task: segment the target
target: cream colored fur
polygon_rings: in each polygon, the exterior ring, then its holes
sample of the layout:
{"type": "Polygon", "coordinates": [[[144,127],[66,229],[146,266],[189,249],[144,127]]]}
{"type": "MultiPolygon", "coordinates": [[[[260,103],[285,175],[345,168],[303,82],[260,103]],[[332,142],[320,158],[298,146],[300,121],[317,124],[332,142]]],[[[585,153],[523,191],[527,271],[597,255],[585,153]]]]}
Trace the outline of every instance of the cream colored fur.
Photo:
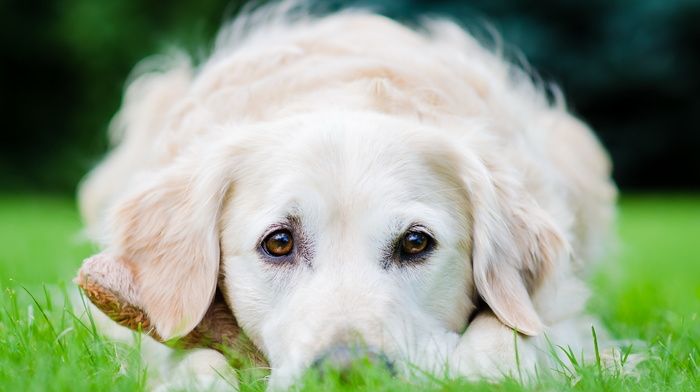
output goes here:
{"type": "MultiPolygon", "coordinates": [[[[549,349],[543,337],[545,333],[575,351],[589,345],[589,325],[581,314],[588,294],[581,274],[602,252],[612,222],[615,194],[608,157],[586,125],[569,115],[560,99],[551,105],[527,75],[488,50],[453,23],[442,20],[425,21],[426,33],[418,33],[382,17],[363,13],[345,12],[318,19],[306,18],[291,23],[285,16],[250,16],[239,20],[223,32],[211,58],[195,68],[180,55],[133,80],[126,93],[123,105],[112,126],[118,143],[105,161],[88,176],[80,190],[81,209],[91,231],[107,253],[128,260],[139,288],[139,301],[163,338],[183,336],[204,316],[218,282],[241,327],[266,356],[272,369],[270,387],[283,388],[294,382],[330,346],[360,342],[383,351],[406,374],[414,365],[437,375],[498,378],[519,373],[514,351],[516,329],[522,373],[548,368],[549,349]],[[418,225],[432,233],[437,245],[427,259],[412,266],[387,262],[385,252],[404,232],[418,225]],[[261,255],[260,244],[265,234],[278,227],[292,227],[300,254],[293,262],[274,264],[261,255]]],[[[223,357],[213,351],[200,357],[209,357],[216,368],[223,357]]],[[[201,361],[196,362],[195,379],[208,371],[201,361]]]]}

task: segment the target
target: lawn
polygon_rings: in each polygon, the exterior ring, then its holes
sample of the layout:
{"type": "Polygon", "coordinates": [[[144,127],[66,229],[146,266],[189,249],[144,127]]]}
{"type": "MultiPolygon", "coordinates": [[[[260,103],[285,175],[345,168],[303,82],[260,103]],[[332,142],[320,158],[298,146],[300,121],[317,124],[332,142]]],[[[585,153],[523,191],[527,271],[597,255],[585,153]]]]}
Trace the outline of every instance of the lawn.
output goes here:
{"type": "MultiPolygon", "coordinates": [[[[621,241],[615,259],[600,265],[590,278],[594,296],[589,306],[592,312],[599,314],[614,335],[620,338],[648,342],[649,348],[638,348],[654,357],[639,366],[637,377],[599,373],[595,363],[579,364],[576,377],[543,376],[534,386],[524,387],[512,379],[498,385],[435,380],[432,386],[419,385],[374,374],[345,384],[330,381],[331,385],[310,385],[308,389],[322,390],[335,389],[378,391],[437,390],[443,391],[476,390],[515,391],[533,390],[562,391],[636,390],[653,391],[700,391],[700,240],[700,196],[625,196],[621,201],[619,230],[621,241]]],[[[70,198],[42,196],[0,196],[0,285],[3,289],[0,304],[0,391],[136,391],[144,389],[144,369],[134,348],[106,341],[95,332],[89,322],[81,322],[66,300],[78,291],[70,281],[81,262],[94,250],[80,236],[81,222],[70,198]]],[[[265,384],[258,377],[242,372],[242,390],[262,390],[265,384]]]]}

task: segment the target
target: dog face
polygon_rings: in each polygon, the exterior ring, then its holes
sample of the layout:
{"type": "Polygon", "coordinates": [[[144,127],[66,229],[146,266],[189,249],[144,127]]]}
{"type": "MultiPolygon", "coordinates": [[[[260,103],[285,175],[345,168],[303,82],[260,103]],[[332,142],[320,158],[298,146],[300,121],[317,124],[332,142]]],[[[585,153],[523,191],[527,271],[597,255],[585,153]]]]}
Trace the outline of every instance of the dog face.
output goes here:
{"type": "Polygon", "coordinates": [[[299,115],[279,122],[261,123],[239,130],[224,129],[202,138],[177,160],[148,175],[112,210],[113,246],[105,251],[127,260],[140,290],[138,301],[163,339],[186,334],[202,320],[218,284],[241,327],[268,359],[273,370],[270,385],[282,388],[337,347],[363,347],[396,364],[401,371],[411,364],[435,373],[442,372],[480,296],[504,324],[525,334],[538,334],[541,324],[530,298],[556,259],[568,254],[564,239],[526,191],[516,172],[483,151],[495,151],[474,140],[447,138],[442,130],[389,116],[356,112],[299,115]]]}
{"type": "Polygon", "coordinates": [[[359,116],[349,121],[333,115],[320,119],[305,119],[290,132],[288,125],[268,132],[269,144],[249,156],[238,168],[220,219],[223,283],[225,293],[241,326],[266,354],[274,369],[273,378],[278,384],[292,378],[333,348],[362,345],[386,355],[391,361],[406,360],[414,363],[425,356],[445,361],[457,331],[463,330],[476,301],[470,261],[468,200],[449,147],[437,141],[433,130],[377,116],[359,116]]]}

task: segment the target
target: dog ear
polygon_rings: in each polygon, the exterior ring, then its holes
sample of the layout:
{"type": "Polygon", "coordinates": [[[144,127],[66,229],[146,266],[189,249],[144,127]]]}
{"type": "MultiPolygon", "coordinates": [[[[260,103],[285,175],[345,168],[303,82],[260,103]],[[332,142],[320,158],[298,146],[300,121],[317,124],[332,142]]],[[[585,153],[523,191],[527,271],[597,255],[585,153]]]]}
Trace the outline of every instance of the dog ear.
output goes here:
{"type": "Polygon", "coordinates": [[[218,221],[222,204],[230,182],[230,172],[227,165],[205,158],[206,153],[193,155],[173,163],[161,170],[142,176],[133,191],[116,204],[110,215],[110,229],[109,248],[104,252],[126,261],[132,270],[138,290],[139,301],[158,333],[164,340],[185,335],[198,324],[206,312],[213,298],[217,283],[220,253],[218,221]]]}
{"type": "Polygon", "coordinates": [[[153,329],[140,301],[139,292],[134,281],[133,266],[125,260],[108,254],[99,254],[85,260],[73,282],[80,286],[87,298],[100,310],[117,323],[132,330],[138,330],[140,325],[143,332],[148,334],[157,340],[162,341],[160,337],[153,329]]]}
{"type": "MultiPolygon", "coordinates": [[[[140,289],[135,281],[134,268],[127,260],[112,255],[100,254],[85,260],[74,282],[80,286],[88,299],[100,310],[117,323],[132,330],[142,332],[161,342],[165,340],[155,331],[140,299],[140,289]]],[[[218,290],[204,317],[192,331],[178,340],[178,344],[184,348],[205,347],[221,350],[223,345],[240,353],[247,353],[249,357],[260,363],[265,363],[261,355],[243,334],[236,320],[221,294],[218,290]]]]}
{"type": "Polygon", "coordinates": [[[494,172],[493,165],[489,175],[481,177],[490,179],[479,185],[472,184],[473,191],[471,197],[473,212],[472,254],[475,284],[480,295],[504,324],[526,335],[534,336],[541,332],[543,325],[532,301],[532,297],[553,268],[560,257],[569,257],[570,251],[567,242],[546,213],[529,194],[522,184],[510,174],[494,172]]]}

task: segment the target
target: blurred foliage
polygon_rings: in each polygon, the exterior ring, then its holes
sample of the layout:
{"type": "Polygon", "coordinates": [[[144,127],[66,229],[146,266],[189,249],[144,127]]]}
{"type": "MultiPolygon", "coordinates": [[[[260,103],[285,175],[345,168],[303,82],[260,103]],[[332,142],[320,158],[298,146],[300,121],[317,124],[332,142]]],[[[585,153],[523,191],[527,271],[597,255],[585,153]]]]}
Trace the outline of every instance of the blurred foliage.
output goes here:
{"type": "MultiPolygon", "coordinates": [[[[616,180],[625,189],[635,188],[678,189],[700,189],[700,99],[696,91],[700,90],[700,0],[543,0],[535,2],[511,0],[382,0],[351,2],[355,4],[378,6],[380,11],[406,21],[426,12],[452,17],[487,38],[487,24],[498,30],[512,55],[523,54],[544,79],[561,85],[573,111],[591,124],[614,155],[616,180]]],[[[106,126],[118,107],[123,84],[136,61],[176,44],[197,53],[207,48],[218,27],[241,9],[240,1],[214,0],[156,2],[152,0],[69,0],[47,1],[6,0],[0,2],[0,105],[3,123],[0,145],[0,191],[30,190],[72,192],[79,178],[97,162],[107,149],[106,126]]]]}

